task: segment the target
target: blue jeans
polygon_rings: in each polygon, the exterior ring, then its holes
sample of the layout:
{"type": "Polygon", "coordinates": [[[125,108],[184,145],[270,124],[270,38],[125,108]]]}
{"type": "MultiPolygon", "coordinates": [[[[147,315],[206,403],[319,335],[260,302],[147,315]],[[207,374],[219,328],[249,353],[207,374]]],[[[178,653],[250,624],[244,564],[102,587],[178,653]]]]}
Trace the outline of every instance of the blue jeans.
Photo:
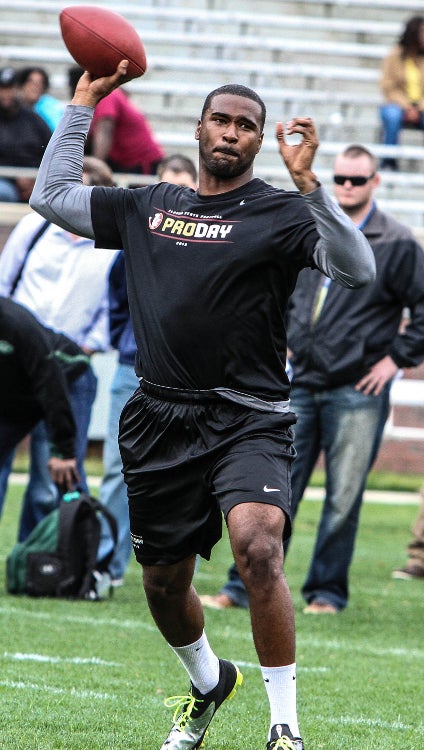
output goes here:
{"type": "Polygon", "coordinates": [[[2,459],[0,466],[0,516],[1,516],[6,495],[8,487],[8,478],[11,471],[14,457],[14,449],[9,454],[2,459]]]}
{"type": "MultiPolygon", "coordinates": [[[[105,440],[103,454],[104,473],[100,490],[99,499],[116,518],[118,529],[118,543],[112,559],[109,565],[109,569],[112,579],[120,579],[124,576],[132,551],[132,546],[129,527],[129,520],[127,490],[122,473],[122,465],[118,442],[118,435],[119,421],[122,410],[128,400],[139,386],[138,380],[132,365],[118,364],[114,376],[111,388],[111,396],[107,435],[105,440]]],[[[108,524],[102,519],[102,533],[98,557],[99,561],[106,556],[112,547],[112,543],[108,524]]]]}
{"type": "Polygon", "coordinates": [[[377,452],[377,442],[382,436],[381,426],[386,420],[389,410],[390,385],[378,396],[367,396],[355,390],[353,386],[345,386],[320,392],[315,392],[303,387],[293,387],[291,397],[298,420],[295,427],[295,444],[297,456],[292,465],[292,518],[294,518],[321,450],[325,456],[326,477],[325,496],[313,554],[302,593],[308,603],[320,598],[342,610],[346,606],[348,599],[348,573],[353,554],[364,490],[368,473],[377,452]]]}
{"type": "Polygon", "coordinates": [[[20,202],[20,197],[19,192],[15,185],[14,181],[6,178],[0,178],[0,201],[5,202],[20,202]]]}
{"type": "MultiPolygon", "coordinates": [[[[348,572],[353,554],[364,490],[368,473],[377,456],[389,410],[390,383],[379,396],[366,396],[349,385],[321,392],[315,392],[305,388],[293,387],[291,395],[293,408],[298,418],[295,428],[295,447],[298,454],[292,465],[292,521],[295,516],[320,452],[324,450],[326,467],[326,492],[315,546],[306,581],[301,592],[308,603],[320,597],[340,609],[346,607],[348,599],[348,572]]],[[[219,592],[227,594],[239,607],[248,607],[247,594],[234,563],[229,569],[227,581],[219,592]]]]}
{"type": "MultiPolygon", "coordinates": [[[[383,141],[384,145],[397,145],[399,141],[399,133],[404,126],[403,119],[403,110],[399,105],[392,103],[381,105],[380,114],[384,132],[383,141]]],[[[422,114],[419,127],[424,130],[424,114],[422,114]]]]}
{"type": "MultiPolygon", "coordinates": [[[[45,423],[40,421],[31,433],[30,450],[30,476],[23,500],[18,535],[19,542],[25,540],[33,528],[58,504],[59,498],[58,489],[52,481],[47,466],[50,455],[49,440],[45,423]]],[[[88,493],[88,486],[84,467],[87,445],[87,439],[92,407],[95,399],[97,387],[97,379],[90,366],[83,374],[70,384],[69,392],[72,409],[76,425],[76,439],[75,446],[78,471],[81,479],[78,487],[88,493]]]]}

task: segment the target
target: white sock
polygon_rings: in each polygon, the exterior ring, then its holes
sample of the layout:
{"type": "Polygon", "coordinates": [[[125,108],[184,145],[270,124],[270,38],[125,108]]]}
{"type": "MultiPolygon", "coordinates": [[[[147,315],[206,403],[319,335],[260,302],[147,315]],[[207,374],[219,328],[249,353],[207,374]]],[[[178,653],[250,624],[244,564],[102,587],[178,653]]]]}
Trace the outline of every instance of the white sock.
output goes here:
{"type": "Polygon", "coordinates": [[[195,642],[186,646],[176,647],[170,646],[178,656],[189,675],[191,681],[196,688],[203,694],[210,692],[218,684],[219,678],[219,660],[211,648],[204,631],[201,637],[195,642]]]}
{"type": "Polygon", "coordinates": [[[269,739],[272,726],[279,724],[288,724],[293,737],[300,737],[297,717],[296,698],[296,664],[292,664],[287,666],[275,667],[261,667],[262,674],[269,701],[271,714],[270,719],[269,739]]]}

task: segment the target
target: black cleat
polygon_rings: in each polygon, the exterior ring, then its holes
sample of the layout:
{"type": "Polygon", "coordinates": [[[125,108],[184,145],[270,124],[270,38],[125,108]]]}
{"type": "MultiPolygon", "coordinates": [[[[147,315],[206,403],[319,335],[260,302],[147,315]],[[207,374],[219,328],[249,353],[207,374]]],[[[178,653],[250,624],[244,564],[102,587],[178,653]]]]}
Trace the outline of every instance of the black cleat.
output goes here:
{"type": "Polygon", "coordinates": [[[201,694],[191,683],[189,695],[173,696],[164,701],[166,706],[175,708],[173,720],[174,724],[167,738],[163,744],[160,750],[194,750],[201,747],[211,721],[216,711],[224,701],[233,697],[238,686],[242,685],[243,677],[237,666],[228,661],[219,659],[220,675],[217,686],[205,695],[201,694]]]}
{"type": "Polygon", "coordinates": [[[287,724],[275,724],[271,730],[271,737],[266,746],[266,750],[304,750],[303,740],[300,737],[294,738],[287,724]]]}

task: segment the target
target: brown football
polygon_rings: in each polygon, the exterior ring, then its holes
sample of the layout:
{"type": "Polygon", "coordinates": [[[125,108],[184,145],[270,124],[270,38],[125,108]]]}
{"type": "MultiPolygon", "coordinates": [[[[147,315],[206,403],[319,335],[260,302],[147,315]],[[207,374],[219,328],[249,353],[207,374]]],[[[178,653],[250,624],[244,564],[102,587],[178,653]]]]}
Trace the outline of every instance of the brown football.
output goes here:
{"type": "Polygon", "coordinates": [[[71,6],[63,8],[59,17],[62,38],[73,59],[82,67],[96,77],[113,75],[121,59],[127,59],[129,63],[127,80],[144,75],[147,66],[145,50],[141,39],[135,28],[122,16],[114,12],[95,6],[71,6]]]}

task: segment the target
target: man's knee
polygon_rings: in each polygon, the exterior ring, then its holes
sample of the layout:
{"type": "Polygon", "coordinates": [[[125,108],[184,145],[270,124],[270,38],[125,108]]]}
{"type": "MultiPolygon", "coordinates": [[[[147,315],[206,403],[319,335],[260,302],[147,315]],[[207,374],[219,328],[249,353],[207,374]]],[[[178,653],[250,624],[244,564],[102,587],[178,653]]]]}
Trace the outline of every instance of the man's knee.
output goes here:
{"type": "Polygon", "coordinates": [[[173,565],[157,566],[143,566],[143,585],[148,601],[152,604],[159,604],[163,602],[169,602],[171,598],[179,598],[184,596],[190,588],[194,571],[194,560],[190,559],[173,565]]]}
{"type": "Polygon", "coordinates": [[[241,545],[236,553],[237,565],[240,575],[247,588],[254,587],[262,587],[266,589],[274,583],[281,576],[283,559],[282,542],[281,537],[277,538],[270,535],[262,534],[258,534],[241,545]]]}

